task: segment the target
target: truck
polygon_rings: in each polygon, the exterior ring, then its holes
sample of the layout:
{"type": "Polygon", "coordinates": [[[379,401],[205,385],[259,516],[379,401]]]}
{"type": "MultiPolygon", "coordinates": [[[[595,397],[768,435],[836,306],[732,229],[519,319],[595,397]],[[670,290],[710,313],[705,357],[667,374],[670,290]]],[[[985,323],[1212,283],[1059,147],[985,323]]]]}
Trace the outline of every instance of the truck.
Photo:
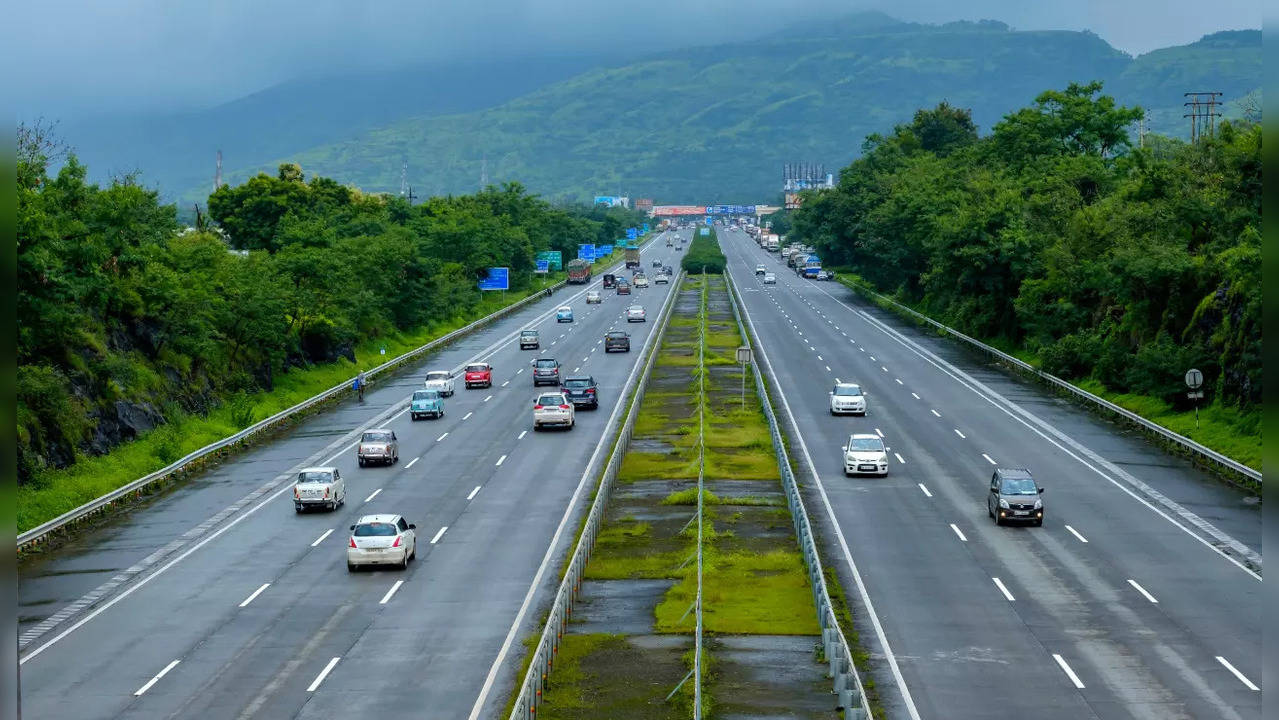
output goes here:
{"type": "Polygon", "coordinates": [[[811,279],[816,279],[821,269],[820,258],[816,255],[806,255],[803,261],[800,273],[804,278],[811,279]]]}
{"type": "Polygon", "coordinates": [[[581,258],[571,260],[567,265],[568,283],[573,284],[584,284],[589,282],[591,277],[591,264],[581,258]]]}
{"type": "Polygon", "coordinates": [[[772,252],[778,251],[780,246],[780,240],[777,234],[769,233],[764,246],[767,251],[772,252]]]}
{"type": "Polygon", "coordinates": [[[625,267],[629,269],[641,267],[640,251],[638,247],[627,247],[625,250],[625,267]]]}

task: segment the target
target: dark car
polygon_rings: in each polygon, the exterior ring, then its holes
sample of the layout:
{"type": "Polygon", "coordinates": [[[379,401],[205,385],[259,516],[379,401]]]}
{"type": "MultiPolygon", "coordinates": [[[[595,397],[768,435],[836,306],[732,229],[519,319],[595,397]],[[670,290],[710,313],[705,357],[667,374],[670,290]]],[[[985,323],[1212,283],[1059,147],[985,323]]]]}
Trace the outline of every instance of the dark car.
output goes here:
{"type": "Polygon", "coordinates": [[[560,366],[556,360],[548,358],[539,358],[531,362],[533,369],[533,385],[537,386],[545,384],[555,385],[559,385],[561,380],[560,371],[560,366]]]}
{"type": "Polygon", "coordinates": [[[519,347],[521,350],[526,349],[538,349],[540,345],[539,338],[539,334],[537,330],[524,330],[520,332],[519,341],[519,347]]]}
{"type": "Polygon", "coordinates": [[[619,295],[627,295],[631,294],[631,286],[627,281],[620,279],[616,283],[616,293],[619,295]]]}
{"type": "Polygon", "coordinates": [[[616,282],[616,276],[613,274],[604,274],[602,277],[602,287],[606,289],[614,287],[616,282]]]}
{"type": "Polygon", "coordinates": [[[998,526],[1006,522],[1029,522],[1039,526],[1043,526],[1044,504],[1040,495],[1044,492],[1044,488],[1038,485],[1028,469],[1021,468],[996,468],[992,475],[987,496],[988,514],[998,526]]]}
{"type": "Polygon", "coordinates": [[[662,261],[660,260],[653,260],[651,264],[652,268],[661,268],[662,266],[662,261]]]}
{"type": "Polygon", "coordinates": [[[629,352],[630,348],[630,337],[628,333],[620,331],[612,331],[605,334],[604,347],[606,353],[615,351],[624,352],[629,352]]]}
{"type": "Polygon", "coordinates": [[[599,409],[598,390],[595,380],[590,376],[569,377],[564,381],[563,388],[564,394],[575,407],[588,407],[592,409],[599,409]]]}
{"type": "Polygon", "coordinates": [[[670,265],[663,267],[663,272],[668,276],[673,276],[673,269],[670,265]]]}

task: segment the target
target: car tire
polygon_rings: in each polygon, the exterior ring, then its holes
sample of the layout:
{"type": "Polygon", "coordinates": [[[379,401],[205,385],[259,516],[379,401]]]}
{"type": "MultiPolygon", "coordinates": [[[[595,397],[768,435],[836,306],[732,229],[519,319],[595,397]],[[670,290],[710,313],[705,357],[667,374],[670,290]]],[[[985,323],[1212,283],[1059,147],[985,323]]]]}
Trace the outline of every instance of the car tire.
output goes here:
{"type": "Polygon", "coordinates": [[[295,512],[296,514],[300,514],[303,512],[303,508],[301,504],[295,504],[295,512]]]}
{"type": "Polygon", "coordinates": [[[1001,526],[1003,523],[999,517],[997,512],[992,511],[992,518],[996,526],[1001,526]]]}
{"type": "Polygon", "coordinates": [[[359,458],[358,459],[358,466],[360,467],[364,467],[366,463],[363,457],[359,458]]]}
{"type": "Polygon", "coordinates": [[[347,566],[348,572],[351,573],[355,572],[357,570],[357,566],[349,562],[348,561],[347,566]]]}
{"type": "Polygon", "coordinates": [[[1035,520],[1035,526],[1038,527],[1042,527],[1043,523],[1043,518],[1042,518],[1035,520]]]}
{"type": "Polygon", "coordinates": [[[837,415],[836,411],[832,408],[828,411],[831,413],[829,414],[833,416],[837,415]]]}
{"type": "Polygon", "coordinates": [[[416,540],[414,540],[414,543],[411,549],[410,560],[416,560],[416,540]]]}
{"type": "Polygon", "coordinates": [[[417,414],[415,413],[411,413],[411,421],[417,421],[419,418],[417,414]]]}

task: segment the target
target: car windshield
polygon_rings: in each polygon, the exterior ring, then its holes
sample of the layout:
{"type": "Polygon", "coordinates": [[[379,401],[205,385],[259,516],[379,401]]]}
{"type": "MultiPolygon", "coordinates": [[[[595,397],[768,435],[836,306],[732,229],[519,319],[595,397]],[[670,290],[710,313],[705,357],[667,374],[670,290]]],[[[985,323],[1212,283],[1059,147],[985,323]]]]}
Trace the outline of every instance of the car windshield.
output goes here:
{"type": "Polygon", "coordinates": [[[619,332],[611,332],[606,335],[610,339],[623,339],[629,337],[625,333],[619,332]]]}
{"type": "Polygon", "coordinates": [[[572,388],[587,388],[591,387],[593,383],[589,380],[585,379],[570,379],[565,382],[565,387],[572,388]]]}
{"type": "Polygon", "coordinates": [[[637,306],[632,306],[628,308],[628,311],[633,312],[643,312],[643,310],[642,306],[635,305],[637,306]]]}
{"type": "Polygon", "coordinates": [[[416,401],[421,400],[434,400],[440,398],[440,394],[436,391],[424,390],[414,391],[412,399],[416,401]]]}
{"type": "Polygon", "coordinates": [[[560,309],[559,307],[559,312],[563,313],[567,313],[571,312],[571,308],[567,307],[561,307],[560,309]]]}
{"type": "Polygon", "coordinates": [[[298,484],[309,483],[328,483],[332,481],[332,474],[328,472],[316,471],[303,471],[298,474],[297,481],[298,484]]]}
{"type": "Polygon", "coordinates": [[[538,332],[534,330],[526,330],[521,332],[521,335],[527,337],[536,337],[538,334],[538,332]]]}
{"type": "Polygon", "coordinates": [[[443,380],[448,379],[449,373],[445,371],[435,371],[431,372],[428,372],[426,376],[426,380],[443,380]]]}
{"type": "Polygon", "coordinates": [[[537,404],[542,405],[558,405],[562,403],[562,397],[558,395],[543,395],[538,398],[537,404]]]}
{"type": "Polygon", "coordinates": [[[849,450],[856,452],[883,452],[883,447],[882,441],[877,438],[851,438],[849,442],[849,450]]]}
{"type": "Polygon", "coordinates": [[[353,534],[357,537],[379,537],[394,536],[398,534],[397,528],[394,523],[375,522],[358,524],[353,534]]]}
{"type": "Polygon", "coordinates": [[[1038,490],[1033,478],[1026,478],[1005,478],[1002,483],[1001,494],[1006,495],[1038,495],[1038,490]]]}
{"type": "Polygon", "coordinates": [[[486,365],[480,364],[467,365],[466,370],[468,372],[483,372],[488,369],[486,365]]]}
{"type": "Polygon", "coordinates": [[[378,432],[365,432],[362,437],[361,442],[389,442],[391,439],[391,434],[387,432],[378,432]]]}
{"type": "Polygon", "coordinates": [[[539,359],[535,361],[536,363],[536,367],[541,368],[553,368],[557,367],[557,361],[550,359],[539,359]]]}
{"type": "Polygon", "coordinates": [[[860,390],[859,386],[836,386],[834,392],[835,395],[840,396],[859,396],[862,394],[860,390]]]}

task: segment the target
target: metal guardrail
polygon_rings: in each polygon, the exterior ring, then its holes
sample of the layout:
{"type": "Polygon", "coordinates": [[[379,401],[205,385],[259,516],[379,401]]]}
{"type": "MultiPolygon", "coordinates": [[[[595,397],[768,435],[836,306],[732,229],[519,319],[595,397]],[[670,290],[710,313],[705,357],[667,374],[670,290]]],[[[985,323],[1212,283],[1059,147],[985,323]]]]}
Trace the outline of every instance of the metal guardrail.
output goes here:
{"type": "MultiPolygon", "coordinates": [[[[509,720],[533,720],[543,700],[543,694],[558,653],[559,645],[572,614],[573,603],[581,587],[581,581],[603,522],[604,514],[618,472],[631,438],[635,421],[638,415],[679,288],[685,276],[682,269],[672,281],[671,289],[658,316],[658,329],[650,336],[646,349],[648,354],[642,371],[631,380],[622,392],[623,402],[633,387],[633,401],[619,429],[616,442],[602,473],[594,500],[584,522],[578,542],[568,560],[566,568],[511,712],[509,720]]],[[[605,439],[612,434],[609,428],[604,435],[605,439]]]]}
{"type": "Polygon", "coordinates": [[[988,354],[1059,389],[1108,411],[1172,443],[1202,461],[1231,473],[1242,476],[1258,483],[1262,481],[1261,472],[1115,404],[1055,376],[1044,372],[1021,360],[941,323],[875,291],[854,282],[845,286],[872,297],[937,329],[962,340],[971,346],[988,354]]]}
{"type": "MultiPolygon", "coordinates": [[[[757,390],[769,427],[798,542],[808,574],[822,632],[822,644],[825,659],[828,664],[827,676],[833,679],[833,692],[836,697],[836,708],[844,711],[846,720],[871,717],[865,701],[866,693],[852,656],[851,648],[839,624],[826,582],[817,543],[797,481],[792,470],[778,421],[767,392],[765,382],[759,364],[763,360],[760,354],[755,354],[756,362],[751,364],[757,390]]],[[[732,301],[732,309],[742,337],[753,345],[753,340],[742,320],[740,306],[741,300],[728,272],[724,274],[732,301]]]]}

